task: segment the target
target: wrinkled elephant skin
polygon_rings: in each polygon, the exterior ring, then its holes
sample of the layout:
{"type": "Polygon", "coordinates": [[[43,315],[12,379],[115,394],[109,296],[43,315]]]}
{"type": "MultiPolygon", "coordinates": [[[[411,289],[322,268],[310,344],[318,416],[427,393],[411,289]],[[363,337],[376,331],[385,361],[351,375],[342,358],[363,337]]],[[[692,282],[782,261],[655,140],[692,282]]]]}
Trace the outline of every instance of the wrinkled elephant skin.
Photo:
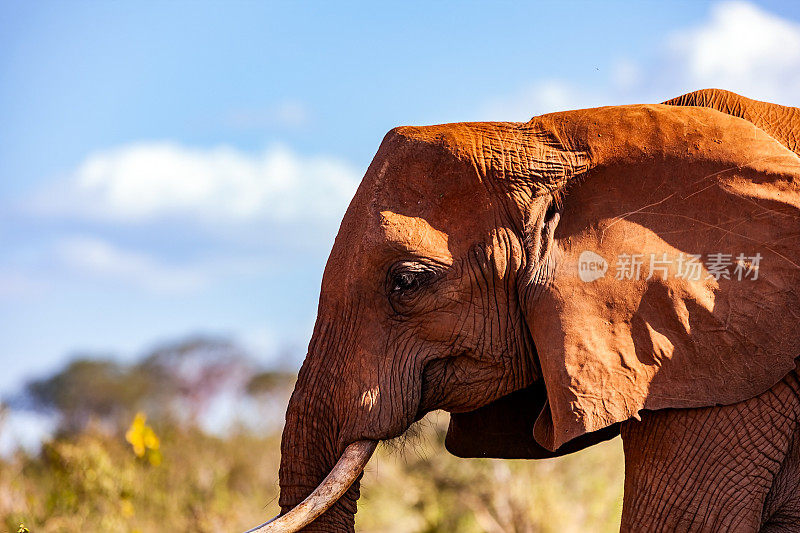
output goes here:
{"type": "MultiPolygon", "coordinates": [[[[349,444],[395,438],[432,409],[452,413],[446,444],[451,453],[465,457],[541,458],[567,454],[622,433],[626,457],[626,480],[622,527],[626,531],[800,531],[800,396],[796,360],[800,352],[800,110],[752,100],[724,91],[705,89],[662,104],[609,107],[549,114],[521,123],[468,123],[396,128],[387,134],[346,212],[324,273],[315,329],[286,416],[280,472],[280,504],[285,514],[307,497],[335,466],[349,444]]],[[[357,480],[328,510],[303,530],[310,531],[353,531],[359,484],[357,480]]]]}

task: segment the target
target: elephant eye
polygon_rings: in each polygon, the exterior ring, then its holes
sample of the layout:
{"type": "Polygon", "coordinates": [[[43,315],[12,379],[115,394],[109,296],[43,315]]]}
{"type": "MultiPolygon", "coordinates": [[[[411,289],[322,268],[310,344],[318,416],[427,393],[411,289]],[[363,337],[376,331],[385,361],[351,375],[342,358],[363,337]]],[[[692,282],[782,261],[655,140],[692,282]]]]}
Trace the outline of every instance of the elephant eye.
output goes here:
{"type": "Polygon", "coordinates": [[[418,276],[411,272],[400,272],[394,275],[392,282],[392,292],[405,291],[410,291],[418,288],[419,284],[418,276]]]}
{"type": "Polygon", "coordinates": [[[389,270],[387,277],[387,287],[390,298],[398,301],[403,300],[413,295],[419,290],[431,282],[436,275],[437,271],[435,267],[417,262],[402,262],[392,266],[389,270]]]}

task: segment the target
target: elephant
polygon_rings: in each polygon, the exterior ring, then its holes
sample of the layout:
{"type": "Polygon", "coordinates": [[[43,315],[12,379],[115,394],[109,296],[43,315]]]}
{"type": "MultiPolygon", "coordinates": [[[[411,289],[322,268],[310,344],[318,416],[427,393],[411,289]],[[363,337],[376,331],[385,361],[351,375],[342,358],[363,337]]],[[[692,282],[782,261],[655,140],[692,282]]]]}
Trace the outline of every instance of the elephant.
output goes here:
{"type": "Polygon", "coordinates": [[[621,531],[800,531],[800,131],[800,109],[752,100],[724,90],[707,88],[658,104],[612,106],[546,114],[524,122],[480,122],[394,128],[385,136],[345,214],[324,271],[315,327],[285,417],[279,474],[281,515],[252,531],[353,531],[361,474],[378,442],[397,437],[433,409],[451,413],[445,448],[455,456],[536,459],[569,454],[621,434],[626,460],[621,531]]]}

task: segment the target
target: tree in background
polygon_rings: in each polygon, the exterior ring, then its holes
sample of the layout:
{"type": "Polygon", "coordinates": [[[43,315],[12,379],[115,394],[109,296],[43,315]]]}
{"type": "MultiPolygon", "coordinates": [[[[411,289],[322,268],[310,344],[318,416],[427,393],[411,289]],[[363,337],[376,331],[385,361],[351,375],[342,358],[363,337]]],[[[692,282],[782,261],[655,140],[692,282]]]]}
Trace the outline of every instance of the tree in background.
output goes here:
{"type": "Polygon", "coordinates": [[[70,433],[79,433],[91,422],[113,429],[126,428],[136,412],[145,412],[151,420],[178,422],[197,425],[217,399],[245,397],[256,400],[260,408],[283,409],[295,376],[286,372],[271,372],[260,369],[246,352],[234,342],[218,338],[197,336],[159,346],[140,360],[130,364],[123,364],[107,356],[97,358],[81,355],[52,376],[28,382],[22,400],[14,403],[16,407],[28,407],[40,411],[55,413],[59,416],[59,430],[70,433]]]}
{"type": "Polygon", "coordinates": [[[30,405],[39,410],[58,413],[60,417],[60,429],[69,432],[80,432],[92,419],[102,423],[117,425],[128,419],[131,412],[147,403],[159,395],[159,389],[142,369],[137,366],[127,367],[107,358],[99,359],[89,359],[83,356],[74,360],[53,376],[30,382],[26,387],[26,396],[30,405]]]}
{"type": "Polygon", "coordinates": [[[135,366],[151,378],[153,384],[157,386],[162,396],[166,395],[171,408],[183,419],[193,423],[197,423],[213,401],[223,394],[235,395],[241,393],[250,378],[258,372],[258,368],[247,353],[238,345],[230,340],[204,337],[196,337],[166,344],[156,349],[135,366]]]}

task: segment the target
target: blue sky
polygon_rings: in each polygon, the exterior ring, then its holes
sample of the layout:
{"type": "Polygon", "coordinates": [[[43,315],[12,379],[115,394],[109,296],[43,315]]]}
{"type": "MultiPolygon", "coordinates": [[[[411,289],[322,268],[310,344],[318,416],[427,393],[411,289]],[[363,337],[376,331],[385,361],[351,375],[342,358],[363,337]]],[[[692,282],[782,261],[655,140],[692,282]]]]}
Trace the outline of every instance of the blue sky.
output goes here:
{"type": "Polygon", "coordinates": [[[396,125],[473,120],[525,120],[536,114],[576,107],[658,101],[698,88],[715,86],[788,105],[800,105],[800,6],[791,2],[569,3],[405,3],[384,7],[372,3],[138,2],[4,2],[0,4],[0,363],[0,394],[11,392],[28,377],[48,373],[78,351],[132,357],[158,342],[200,332],[230,335],[247,344],[262,361],[296,365],[298,360],[282,361],[290,351],[302,357],[314,318],[322,268],[345,207],[385,132],[396,125]]]}

